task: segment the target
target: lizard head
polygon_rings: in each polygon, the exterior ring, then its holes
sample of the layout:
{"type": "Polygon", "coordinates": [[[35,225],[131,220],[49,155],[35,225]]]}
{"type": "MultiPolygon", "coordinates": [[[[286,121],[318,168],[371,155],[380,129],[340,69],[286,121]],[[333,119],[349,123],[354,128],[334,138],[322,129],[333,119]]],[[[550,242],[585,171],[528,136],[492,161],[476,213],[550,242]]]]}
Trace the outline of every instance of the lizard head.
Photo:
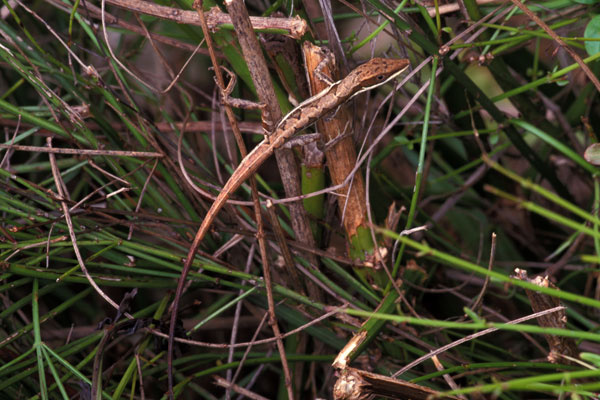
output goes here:
{"type": "Polygon", "coordinates": [[[358,93],[365,91],[384,84],[389,81],[395,78],[408,68],[409,64],[409,59],[396,59],[374,58],[363,64],[352,71],[353,79],[357,94],[358,93]]]}

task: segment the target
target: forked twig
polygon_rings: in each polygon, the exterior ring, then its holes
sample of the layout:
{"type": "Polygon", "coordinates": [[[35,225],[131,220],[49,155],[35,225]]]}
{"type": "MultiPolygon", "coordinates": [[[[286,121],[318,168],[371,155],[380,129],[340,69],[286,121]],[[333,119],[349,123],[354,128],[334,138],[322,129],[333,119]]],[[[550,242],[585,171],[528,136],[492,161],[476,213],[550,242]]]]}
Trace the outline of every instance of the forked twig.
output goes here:
{"type": "MultiPolygon", "coordinates": [[[[58,193],[61,198],[61,205],[72,243],[73,249],[81,269],[84,275],[91,285],[99,295],[113,307],[118,310],[120,306],[110,298],[96,283],[89,273],[79,250],[76,237],[67,202],[67,194],[64,188],[64,184],[60,172],[56,163],[56,159],[53,153],[49,153],[52,173],[54,178],[58,193]]],[[[47,140],[48,146],[51,146],[52,138],[48,136],[47,140]]],[[[134,318],[128,313],[123,314],[130,319],[134,318]]]]}

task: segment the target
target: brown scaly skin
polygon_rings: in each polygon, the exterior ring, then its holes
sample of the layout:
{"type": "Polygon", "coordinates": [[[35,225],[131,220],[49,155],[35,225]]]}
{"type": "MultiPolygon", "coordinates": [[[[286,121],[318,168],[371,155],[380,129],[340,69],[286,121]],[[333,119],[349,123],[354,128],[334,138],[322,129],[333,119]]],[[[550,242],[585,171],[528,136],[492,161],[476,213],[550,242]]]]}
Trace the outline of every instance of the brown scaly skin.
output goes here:
{"type": "Polygon", "coordinates": [[[172,374],[174,331],[179,301],[182,294],[185,281],[190,269],[192,262],[200,244],[218,213],[232,194],[236,191],[243,182],[251,176],[268,157],[288,139],[338,107],[359,93],[381,85],[394,78],[409,67],[409,61],[405,59],[394,59],[374,58],[351,71],[344,79],[334,83],[328,88],[303,102],[282,119],[274,133],[266,138],[249,153],[241,162],[221,191],[202,222],[187,255],[182,272],[179,278],[174,300],[172,304],[168,344],[168,362],[169,396],[173,396],[172,389],[173,385],[172,374]]]}

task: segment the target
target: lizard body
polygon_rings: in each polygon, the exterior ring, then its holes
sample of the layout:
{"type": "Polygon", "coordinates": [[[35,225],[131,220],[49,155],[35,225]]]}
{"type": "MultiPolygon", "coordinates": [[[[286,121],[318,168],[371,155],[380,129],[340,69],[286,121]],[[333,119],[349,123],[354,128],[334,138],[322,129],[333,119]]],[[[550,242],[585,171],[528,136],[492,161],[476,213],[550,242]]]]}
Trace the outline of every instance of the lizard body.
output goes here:
{"type": "Polygon", "coordinates": [[[278,148],[284,144],[286,140],[360,93],[382,85],[395,78],[409,67],[408,59],[392,59],[374,58],[351,71],[345,78],[332,84],[324,90],[300,104],[284,117],[275,129],[273,134],[267,137],[244,158],[225,185],[212,205],[197,232],[184,263],[184,267],[180,276],[172,305],[168,345],[168,365],[169,371],[172,365],[173,343],[173,338],[179,300],[182,294],[185,281],[191,266],[194,257],[205,235],[208,231],[217,214],[237,188],[257,170],[260,165],[278,148]]]}

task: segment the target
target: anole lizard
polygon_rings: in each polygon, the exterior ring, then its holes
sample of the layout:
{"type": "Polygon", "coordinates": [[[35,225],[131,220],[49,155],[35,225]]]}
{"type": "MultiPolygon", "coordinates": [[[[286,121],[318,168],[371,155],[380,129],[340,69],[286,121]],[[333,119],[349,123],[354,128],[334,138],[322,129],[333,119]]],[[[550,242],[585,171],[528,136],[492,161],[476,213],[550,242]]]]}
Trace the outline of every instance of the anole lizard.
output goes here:
{"type": "Polygon", "coordinates": [[[184,284],[193,260],[202,240],[209,229],[217,214],[229,198],[240,186],[243,182],[251,176],[268,157],[288,139],[352,98],[358,94],[382,85],[395,78],[409,67],[408,59],[394,59],[374,58],[351,71],[344,79],[333,83],[327,88],[301,103],[283,118],[276,128],[273,134],[267,137],[248,154],[241,162],[221,191],[206,215],[199,229],[189,250],[178,283],[171,311],[168,346],[168,367],[170,375],[172,365],[174,332],[179,300],[183,292],[184,284]]]}

